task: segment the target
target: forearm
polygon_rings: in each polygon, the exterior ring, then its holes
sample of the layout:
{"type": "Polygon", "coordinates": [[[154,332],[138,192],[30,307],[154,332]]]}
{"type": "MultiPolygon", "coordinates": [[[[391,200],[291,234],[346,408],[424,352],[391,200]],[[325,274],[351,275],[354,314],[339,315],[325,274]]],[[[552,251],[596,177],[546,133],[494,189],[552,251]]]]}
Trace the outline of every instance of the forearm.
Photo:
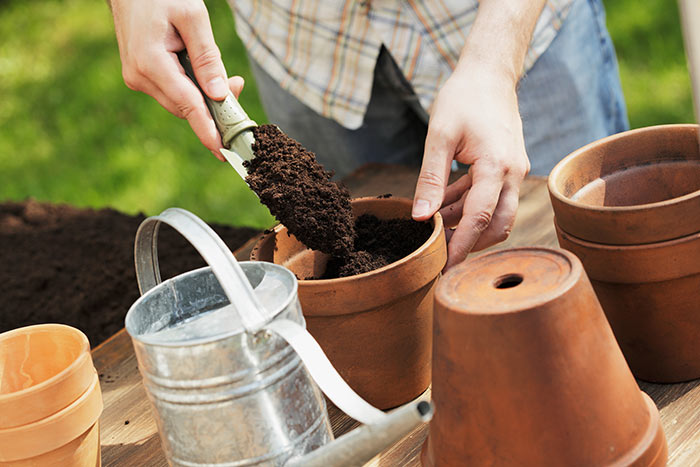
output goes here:
{"type": "Polygon", "coordinates": [[[477,66],[489,69],[515,86],[522,73],[523,63],[536,24],[546,0],[481,0],[476,19],[471,29],[461,54],[457,69],[470,68],[477,66]]]}

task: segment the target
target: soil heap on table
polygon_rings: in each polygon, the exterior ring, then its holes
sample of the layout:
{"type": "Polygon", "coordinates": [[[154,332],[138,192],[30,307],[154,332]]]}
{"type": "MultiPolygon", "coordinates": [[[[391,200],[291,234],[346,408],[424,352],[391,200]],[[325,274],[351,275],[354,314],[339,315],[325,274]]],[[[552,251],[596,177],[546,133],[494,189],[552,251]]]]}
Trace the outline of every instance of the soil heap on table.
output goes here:
{"type": "MultiPolygon", "coordinates": [[[[134,268],[133,245],[135,233],[145,216],[141,215],[132,216],[110,209],[97,210],[76,208],[71,206],[50,204],[30,200],[23,202],[8,202],[0,204],[0,294],[2,300],[0,315],[0,333],[26,325],[51,322],[67,324],[80,329],[87,334],[92,347],[100,343],[123,327],[126,313],[139,296],[134,268]]],[[[204,266],[205,262],[193,247],[168,225],[162,225],[159,231],[158,250],[162,279],[204,266]]],[[[233,251],[258,233],[256,229],[211,225],[233,251]]]]}
{"type": "Polygon", "coordinates": [[[331,180],[332,173],[327,171],[317,162],[314,154],[283,133],[275,125],[263,125],[253,130],[255,139],[253,147],[255,159],[244,163],[248,171],[246,181],[272,213],[298,240],[311,249],[323,252],[331,256],[322,279],[350,276],[370,271],[397,261],[414,251],[427,240],[432,232],[432,226],[427,222],[417,222],[410,219],[381,220],[372,215],[362,215],[355,221],[353,217],[349,192],[345,187],[331,180]]]}
{"type": "Polygon", "coordinates": [[[335,256],[346,256],[352,251],[354,239],[354,225],[349,193],[346,188],[331,180],[333,174],[327,171],[317,162],[314,154],[283,133],[275,125],[263,125],[253,129],[255,140],[253,147],[255,158],[244,163],[248,171],[246,180],[251,188],[279,221],[283,223],[296,238],[310,248],[335,256]]]}

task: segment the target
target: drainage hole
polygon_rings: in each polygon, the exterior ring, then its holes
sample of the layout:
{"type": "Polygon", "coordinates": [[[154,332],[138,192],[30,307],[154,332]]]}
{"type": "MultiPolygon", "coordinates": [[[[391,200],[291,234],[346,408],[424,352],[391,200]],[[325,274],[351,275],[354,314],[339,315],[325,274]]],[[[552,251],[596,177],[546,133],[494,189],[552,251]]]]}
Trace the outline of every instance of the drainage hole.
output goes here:
{"type": "Polygon", "coordinates": [[[500,289],[506,289],[515,287],[522,283],[523,279],[523,276],[519,274],[509,274],[500,277],[495,280],[493,284],[495,288],[500,289]]]}

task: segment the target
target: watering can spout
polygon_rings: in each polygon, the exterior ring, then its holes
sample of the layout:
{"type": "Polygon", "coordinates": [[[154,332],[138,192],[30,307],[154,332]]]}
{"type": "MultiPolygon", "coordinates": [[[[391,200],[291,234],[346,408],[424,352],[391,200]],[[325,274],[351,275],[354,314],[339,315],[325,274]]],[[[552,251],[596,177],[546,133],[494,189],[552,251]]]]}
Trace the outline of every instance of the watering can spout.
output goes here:
{"type": "Polygon", "coordinates": [[[392,445],[423,423],[430,421],[433,415],[433,408],[430,402],[422,400],[409,403],[389,413],[379,422],[369,425],[364,425],[330,443],[319,448],[301,457],[295,457],[286,462],[285,467],[339,467],[360,466],[368,461],[378,453],[392,445]]]}

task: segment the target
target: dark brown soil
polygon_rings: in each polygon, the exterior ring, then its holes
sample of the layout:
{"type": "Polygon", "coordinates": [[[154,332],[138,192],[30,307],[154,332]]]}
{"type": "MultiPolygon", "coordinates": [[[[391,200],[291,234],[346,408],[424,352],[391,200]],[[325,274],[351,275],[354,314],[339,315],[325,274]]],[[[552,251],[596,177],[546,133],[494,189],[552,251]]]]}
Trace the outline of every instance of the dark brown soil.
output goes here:
{"type": "MultiPolygon", "coordinates": [[[[370,271],[391,263],[411,253],[426,241],[433,230],[428,222],[419,223],[411,220],[397,220],[382,221],[373,216],[365,215],[353,221],[349,191],[343,186],[331,181],[332,173],[324,170],[313,154],[296,141],[284,134],[275,125],[263,125],[253,129],[255,140],[253,147],[255,159],[244,163],[248,171],[247,182],[274,216],[300,241],[309,248],[329,254],[331,258],[323,279],[350,276],[370,271]]],[[[379,197],[392,196],[388,194],[379,197]]]]}
{"type": "Polygon", "coordinates": [[[354,231],[352,212],[349,193],[345,187],[331,180],[332,173],[327,171],[317,162],[314,154],[283,133],[275,125],[263,125],[254,129],[255,142],[253,146],[255,157],[252,161],[244,163],[249,173],[246,179],[249,185],[276,218],[287,227],[288,231],[308,247],[335,256],[344,256],[350,253],[353,247],[354,231]]]}
{"type": "MultiPolygon", "coordinates": [[[[144,215],[130,216],[110,209],[96,210],[74,208],[70,206],[47,204],[30,200],[22,203],[8,202],[0,205],[0,332],[32,324],[52,322],[68,324],[84,331],[94,347],[123,327],[125,314],[139,295],[134,270],[133,245],[135,233],[144,215]]],[[[197,252],[178,234],[164,224],[160,230],[159,245],[161,272],[164,279],[205,265],[197,252]]],[[[258,233],[255,229],[212,225],[214,229],[233,251],[258,233]]]]}
{"type": "Polygon", "coordinates": [[[371,271],[392,263],[410,254],[427,241],[433,230],[430,222],[418,222],[408,219],[401,219],[381,220],[374,216],[368,215],[362,215],[356,220],[355,227],[357,236],[354,245],[356,250],[346,257],[335,257],[330,259],[322,279],[326,279],[349,276],[371,271]]]}

